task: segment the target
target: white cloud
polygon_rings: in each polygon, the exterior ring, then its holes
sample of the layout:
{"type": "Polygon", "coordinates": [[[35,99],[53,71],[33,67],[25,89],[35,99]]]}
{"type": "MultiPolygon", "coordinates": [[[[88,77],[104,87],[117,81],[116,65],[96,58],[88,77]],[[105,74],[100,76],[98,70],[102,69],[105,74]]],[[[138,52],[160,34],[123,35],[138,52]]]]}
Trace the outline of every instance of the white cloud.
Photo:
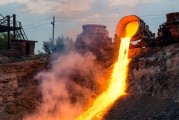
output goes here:
{"type": "Polygon", "coordinates": [[[0,5],[5,5],[11,3],[16,3],[21,4],[25,6],[24,8],[32,13],[45,13],[58,12],[65,15],[69,15],[69,16],[75,13],[79,12],[83,12],[89,10],[91,8],[91,4],[96,0],[86,0],[88,1],[80,0],[0,0],[0,5]]]}
{"type": "MultiPolygon", "coordinates": [[[[73,16],[77,13],[82,13],[87,12],[95,6],[91,6],[98,0],[0,0],[0,5],[6,5],[10,3],[15,3],[20,4],[23,6],[23,10],[27,11],[31,13],[37,13],[41,14],[46,13],[56,13],[63,16],[73,16]]],[[[137,5],[141,3],[150,3],[160,1],[162,0],[107,0],[104,2],[109,2],[109,4],[107,4],[111,7],[118,6],[133,6],[137,5]]],[[[103,8],[102,8],[100,9],[105,9],[103,8]]]]}
{"type": "Polygon", "coordinates": [[[0,0],[0,5],[4,5],[10,3],[25,3],[29,1],[30,0],[0,0]]]}
{"type": "Polygon", "coordinates": [[[90,9],[91,8],[91,4],[95,1],[93,0],[86,0],[88,1],[82,0],[65,0],[62,2],[58,2],[52,6],[55,7],[57,10],[58,11],[62,13],[65,13],[67,15],[71,15],[77,12],[84,12],[90,9]]]}
{"type": "Polygon", "coordinates": [[[96,14],[94,14],[90,16],[84,17],[86,18],[78,19],[81,21],[86,22],[91,20],[100,18],[101,16],[100,15],[95,13],[96,14]]]}
{"type": "Polygon", "coordinates": [[[109,1],[109,5],[112,6],[121,6],[125,5],[130,6],[134,6],[141,3],[151,3],[161,1],[159,0],[107,0],[109,1]]]}

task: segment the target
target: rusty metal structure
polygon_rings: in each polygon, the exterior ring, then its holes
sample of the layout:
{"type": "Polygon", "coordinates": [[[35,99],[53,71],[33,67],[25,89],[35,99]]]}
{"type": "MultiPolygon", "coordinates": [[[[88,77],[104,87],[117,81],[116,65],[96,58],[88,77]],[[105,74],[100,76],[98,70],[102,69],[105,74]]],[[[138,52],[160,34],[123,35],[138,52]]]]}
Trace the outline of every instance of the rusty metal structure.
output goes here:
{"type": "Polygon", "coordinates": [[[149,30],[149,26],[147,25],[146,24],[142,19],[135,15],[128,15],[130,16],[126,16],[122,18],[119,22],[117,26],[115,38],[115,42],[118,43],[116,40],[117,40],[124,37],[125,35],[125,29],[128,23],[132,22],[133,21],[137,21],[139,25],[138,29],[134,36],[131,39],[130,49],[131,48],[135,48],[140,47],[140,48],[144,47],[148,47],[153,45],[155,40],[155,34],[153,33],[149,30]]]}
{"type": "Polygon", "coordinates": [[[0,33],[7,33],[7,42],[8,40],[7,47],[5,48],[9,49],[13,49],[18,51],[22,56],[32,54],[32,55],[34,54],[35,42],[38,42],[36,41],[28,40],[28,39],[22,26],[21,22],[20,22],[16,20],[16,16],[14,13],[12,16],[8,15],[4,17],[4,16],[0,14],[0,33]]]}
{"type": "Polygon", "coordinates": [[[158,36],[157,38],[159,45],[162,44],[169,44],[175,42],[179,42],[179,12],[173,12],[175,13],[170,13],[166,14],[166,22],[160,25],[158,31],[158,36]]]}
{"type": "MultiPolygon", "coordinates": [[[[135,15],[131,15],[123,17],[119,22],[116,30],[115,41],[114,41],[116,44],[120,44],[120,41],[117,39],[119,39],[124,36],[125,36],[125,28],[128,23],[132,21],[136,21],[139,23],[139,27],[137,32],[136,33],[131,39],[131,43],[130,48],[135,48],[150,47],[161,46],[170,45],[168,44],[179,42],[179,12],[173,12],[175,13],[170,13],[166,14],[166,22],[160,25],[158,31],[158,35],[155,39],[155,34],[153,33],[149,30],[149,26],[145,24],[145,22],[137,16],[135,15]]],[[[120,45],[116,45],[118,46],[120,45]]]]}

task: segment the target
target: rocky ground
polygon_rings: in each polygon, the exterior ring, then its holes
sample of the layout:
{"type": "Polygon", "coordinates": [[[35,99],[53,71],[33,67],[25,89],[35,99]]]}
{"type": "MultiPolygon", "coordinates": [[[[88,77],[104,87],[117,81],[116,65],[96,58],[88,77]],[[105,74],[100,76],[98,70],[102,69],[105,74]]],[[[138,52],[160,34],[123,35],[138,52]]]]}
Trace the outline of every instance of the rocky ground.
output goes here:
{"type": "Polygon", "coordinates": [[[139,95],[135,96],[126,96],[120,99],[116,102],[112,108],[107,114],[104,120],[179,120],[179,103],[176,103],[174,102],[170,99],[158,99],[150,96],[144,95],[141,96],[139,95]]]}
{"type": "MultiPolygon", "coordinates": [[[[133,58],[129,66],[129,76],[127,80],[128,86],[127,91],[128,95],[121,98],[112,106],[110,111],[105,116],[104,120],[179,120],[179,44],[173,44],[168,46],[155,48],[143,48],[145,49],[138,48],[131,50],[129,56],[133,58]]],[[[13,58],[9,59],[3,56],[0,56],[0,120],[21,120],[24,115],[35,110],[36,104],[40,99],[40,93],[38,93],[38,82],[33,79],[34,75],[38,72],[42,70],[46,67],[48,61],[46,57],[39,57],[21,58],[15,59],[13,58]]],[[[103,68],[108,68],[112,66],[111,55],[103,57],[106,58],[99,60],[99,64],[103,64],[103,68]]]]}
{"type": "Polygon", "coordinates": [[[164,99],[165,98],[173,99],[174,101],[179,102],[179,44],[174,44],[161,48],[157,48],[159,49],[154,48],[146,50],[138,56],[134,58],[131,62],[129,66],[129,76],[127,82],[128,80],[128,93],[143,94],[147,94],[151,96],[164,99]]]}
{"type": "Polygon", "coordinates": [[[35,59],[21,60],[21,62],[17,61],[12,62],[8,63],[9,62],[4,63],[4,57],[2,61],[2,58],[1,61],[0,68],[0,120],[19,120],[25,113],[30,112],[34,110],[36,106],[36,102],[39,101],[40,97],[38,92],[38,82],[32,78],[40,71],[43,70],[46,65],[47,61],[45,57],[40,57],[42,58],[35,59]]]}

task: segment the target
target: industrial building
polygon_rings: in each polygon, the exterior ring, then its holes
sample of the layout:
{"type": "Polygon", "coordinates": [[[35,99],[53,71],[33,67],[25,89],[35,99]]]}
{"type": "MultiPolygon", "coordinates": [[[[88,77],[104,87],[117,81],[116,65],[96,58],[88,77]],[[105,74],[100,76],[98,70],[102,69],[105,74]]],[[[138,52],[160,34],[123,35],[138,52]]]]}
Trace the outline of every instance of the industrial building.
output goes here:
{"type": "Polygon", "coordinates": [[[159,42],[166,43],[179,42],[179,12],[172,12],[174,13],[170,13],[166,14],[166,22],[165,22],[159,26],[158,32],[158,36],[159,42]],[[166,40],[164,41],[163,39],[165,38],[166,40]]]}
{"type": "Polygon", "coordinates": [[[111,45],[112,45],[112,39],[108,36],[109,34],[107,28],[106,30],[106,26],[102,25],[91,24],[87,24],[82,26],[83,30],[82,33],[77,36],[76,43],[76,47],[79,49],[77,50],[81,49],[83,51],[90,51],[98,55],[100,55],[104,50],[105,49],[111,45]]]}
{"type": "Polygon", "coordinates": [[[5,17],[0,14],[0,31],[1,35],[3,33],[7,33],[7,44],[5,45],[8,45],[3,47],[7,50],[11,50],[12,49],[17,51],[22,56],[34,55],[35,43],[38,41],[28,40],[28,39],[22,26],[21,22],[20,22],[16,20],[16,16],[14,13],[11,17],[10,15],[5,16],[5,17]]]}

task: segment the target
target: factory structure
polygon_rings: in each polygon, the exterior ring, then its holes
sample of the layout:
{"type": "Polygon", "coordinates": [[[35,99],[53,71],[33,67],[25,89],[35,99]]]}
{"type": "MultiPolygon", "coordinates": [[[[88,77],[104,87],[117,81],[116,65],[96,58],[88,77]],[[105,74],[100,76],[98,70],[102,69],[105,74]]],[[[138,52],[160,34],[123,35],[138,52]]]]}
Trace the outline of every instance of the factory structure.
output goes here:
{"type": "MultiPolygon", "coordinates": [[[[126,21],[121,21],[125,24],[131,20],[135,20],[139,21],[139,27],[137,32],[131,39],[130,49],[131,48],[139,48],[152,47],[170,45],[168,44],[179,42],[179,12],[173,12],[175,13],[170,13],[166,14],[166,22],[160,25],[158,31],[157,36],[150,30],[148,25],[141,19],[135,15],[125,16],[127,17],[126,21]]],[[[82,53],[83,51],[87,51],[89,50],[98,55],[102,53],[105,50],[109,48],[112,48],[119,47],[120,41],[120,37],[119,39],[115,33],[113,42],[111,38],[109,38],[107,28],[106,30],[106,26],[102,25],[88,24],[82,26],[83,30],[82,33],[77,36],[76,43],[77,49],[81,49],[82,53]]],[[[121,31],[116,31],[116,32],[120,34],[121,31]]]]}
{"type": "Polygon", "coordinates": [[[81,50],[81,52],[91,51],[97,55],[103,54],[102,53],[103,51],[108,48],[112,45],[112,38],[109,37],[109,34],[107,28],[106,30],[106,26],[102,25],[91,24],[87,24],[82,26],[83,30],[82,33],[80,33],[77,37],[76,42],[76,46],[78,50],[81,50]]]}
{"type": "Polygon", "coordinates": [[[159,42],[163,43],[174,42],[179,42],[179,12],[175,12],[173,13],[168,13],[166,16],[166,22],[165,22],[159,26],[158,33],[158,37],[156,38],[160,41],[159,42]],[[165,41],[162,40],[165,38],[165,41]]]}
{"type": "Polygon", "coordinates": [[[12,16],[8,15],[6,16],[2,16],[0,13],[0,34],[6,34],[7,38],[3,38],[8,40],[4,41],[6,42],[0,49],[3,50],[1,49],[5,50],[4,49],[8,51],[9,50],[14,50],[16,51],[22,56],[34,55],[35,43],[38,41],[28,40],[28,39],[22,26],[21,22],[20,22],[16,20],[16,16],[14,13],[12,16]]]}

